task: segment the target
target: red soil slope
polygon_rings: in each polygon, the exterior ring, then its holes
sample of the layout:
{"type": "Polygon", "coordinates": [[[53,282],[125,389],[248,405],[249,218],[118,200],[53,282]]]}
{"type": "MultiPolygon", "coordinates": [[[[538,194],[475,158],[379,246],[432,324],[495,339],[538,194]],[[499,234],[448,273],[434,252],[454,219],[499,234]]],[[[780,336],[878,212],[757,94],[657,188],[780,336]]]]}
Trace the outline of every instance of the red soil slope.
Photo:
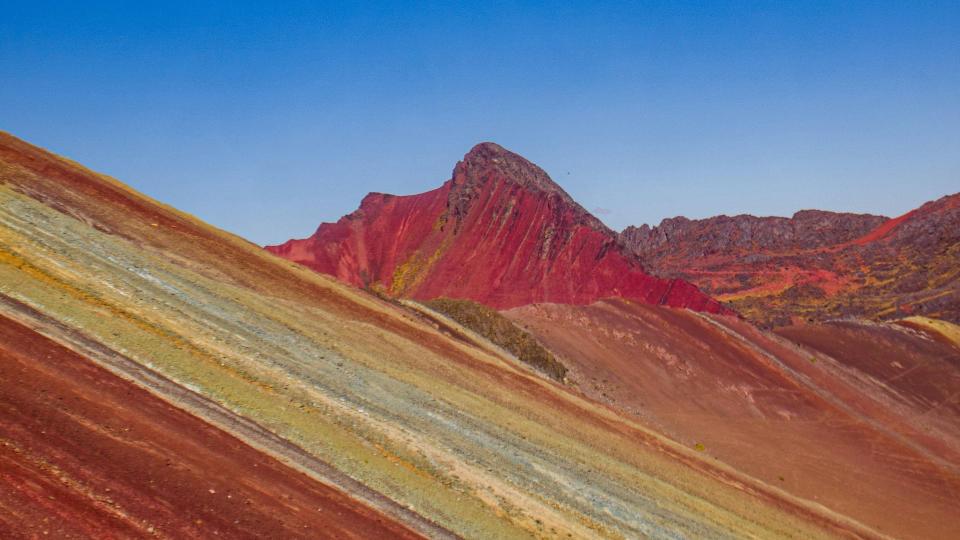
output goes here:
{"type": "Polygon", "coordinates": [[[909,538],[957,538],[960,532],[960,438],[960,350],[931,336],[892,324],[842,323],[785,329],[782,334],[812,346],[803,347],[735,318],[704,315],[609,299],[587,306],[531,305],[504,312],[537,337],[569,368],[567,378],[585,394],[646,420],[676,438],[767,483],[850,516],[880,533],[909,538]]]}
{"type": "Polygon", "coordinates": [[[355,285],[385,289],[390,294],[425,300],[438,297],[465,298],[503,309],[539,301],[587,304],[601,297],[622,297],[644,302],[718,313],[728,310],[684,280],[654,278],[623,248],[615,234],[577,204],[536,165],[490,142],[474,147],[455,168],[452,179],[436,190],[410,196],[371,194],[363,199],[360,209],[335,223],[323,223],[312,237],[266,248],[274,253],[355,285]]]}
{"type": "Polygon", "coordinates": [[[798,212],[793,218],[758,218],[753,216],[717,217],[702,220],[668,219],[656,227],[630,227],[620,235],[647,267],[660,274],[688,280],[757,322],[781,326],[802,319],[820,320],[849,315],[888,320],[916,313],[960,323],[960,193],[928,203],[897,218],[815,211],[798,212]]]}
{"type": "Polygon", "coordinates": [[[915,211],[911,211],[898,217],[887,220],[868,233],[852,241],[853,244],[860,245],[865,245],[883,239],[892,231],[902,223],[911,218],[915,211]]]}
{"type": "Polygon", "coordinates": [[[176,408],[16,322],[0,317],[0,408],[4,420],[0,425],[0,538],[107,538],[111,537],[242,538],[419,538],[416,534],[335,489],[315,481],[187,413],[176,408]]]}

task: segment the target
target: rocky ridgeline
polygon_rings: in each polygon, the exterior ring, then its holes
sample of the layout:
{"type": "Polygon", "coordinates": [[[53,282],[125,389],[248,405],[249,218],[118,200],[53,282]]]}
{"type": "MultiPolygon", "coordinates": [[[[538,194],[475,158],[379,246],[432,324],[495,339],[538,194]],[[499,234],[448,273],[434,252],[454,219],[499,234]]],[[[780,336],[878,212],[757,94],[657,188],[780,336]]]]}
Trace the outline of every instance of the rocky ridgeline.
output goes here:
{"type": "Polygon", "coordinates": [[[897,218],[810,210],[798,212],[792,217],[721,216],[698,220],[679,217],[664,220],[659,226],[629,227],[620,234],[623,241],[655,275],[687,279],[755,321],[775,325],[790,324],[798,319],[813,320],[852,316],[887,319],[919,314],[960,322],[960,193],[927,203],[897,218]]]}
{"type": "Polygon", "coordinates": [[[888,217],[865,214],[840,213],[816,210],[804,210],[796,213],[790,218],[780,217],[758,217],[750,215],[727,216],[723,215],[699,220],[692,220],[681,216],[665,219],[657,226],[651,227],[645,224],[639,227],[630,226],[621,233],[625,243],[645,261],[668,255],[680,255],[694,257],[726,252],[732,249],[753,251],[760,250],[778,251],[800,249],[812,249],[836,245],[854,240],[868,233],[888,220],[888,217]]]}

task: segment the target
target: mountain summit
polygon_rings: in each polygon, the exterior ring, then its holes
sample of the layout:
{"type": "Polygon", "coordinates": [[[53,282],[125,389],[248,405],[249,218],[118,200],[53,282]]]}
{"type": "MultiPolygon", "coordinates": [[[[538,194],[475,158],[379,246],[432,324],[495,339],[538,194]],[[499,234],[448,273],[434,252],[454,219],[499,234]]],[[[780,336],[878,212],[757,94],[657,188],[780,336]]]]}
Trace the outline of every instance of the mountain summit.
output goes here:
{"type": "Polygon", "coordinates": [[[424,300],[443,296],[470,299],[501,309],[542,302],[586,304],[605,297],[618,297],[648,303],[726,314],[727,309],[689,283],[679,279],[661,279],[647,274],[635,256],[626,250],[616,234],[578,204],[538,166],[494,143],[486,142],[474,146],[454,168],[452,178],[437,189],[408,197],[374,193],[365,196],[358,210],[333,223],[323,223],[311,237],[266,247],[273,253],[355,285],[382,289],[390,294],[424,300]]]}
{"type": "Polygon", "coordinates": [[[518,186],[546,195],[557,194],[565,203],[576,205],[575,201],[539,167],[521,156],[510,151],[495,143],[483,142],[474,146],[455,167],[452,180],[454,192],[471,191],[489,181],[499,181],[518,186]]]}

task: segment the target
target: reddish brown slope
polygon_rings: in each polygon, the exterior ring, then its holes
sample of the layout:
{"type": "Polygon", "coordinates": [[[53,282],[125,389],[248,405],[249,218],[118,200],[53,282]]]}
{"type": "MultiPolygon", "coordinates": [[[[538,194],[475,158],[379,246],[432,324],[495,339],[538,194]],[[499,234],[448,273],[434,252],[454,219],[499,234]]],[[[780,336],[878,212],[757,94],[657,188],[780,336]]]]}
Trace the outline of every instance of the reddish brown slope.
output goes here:
{"type": "Polygon", "coordinates": [[[951,432],[960,439],[960,351],[942,336],[913,327],[908,323],[900,323],[905,329],[892,325],[880,325],[850,321],[838,321],[827,324],[794,326],[777,329],[777,333],[809,348],[843,360],[844,364],[879,381],[895,396],[917,412],[911,423],[923,423],[932,430],[951,432]]]}
{"type": "Polygon", "coordinates": [[[620,235],[648,267],[661,275],[685,278],[750,318],[767,324],[782,325],[801,319],[824,319],[848,315],[885,319],[920,314],[960,322],[960,193],[928,203],[897,218],[813,211],[798,212],[793,218],[717,217],[703,220],[667,219],[657,227],[630,227],[620,235]]]}
{"type": "Polygon", "coordinates": [[[335,489],[319,483],[252,448],[237,439],[172,406],[16,322],[0,317],[0,411],[4,420],[0,425],[0,534],[3,538],[36,537],[74,538],[145,537],[209,538],[216,535],[229,538],[418,538],[414,533],[335,489]]]}
{"type": "Polygon", "coordinates": [[[624,250],[616,235],[576,203],[536,165],[490,142],[475,146],[455,168],[452,179],[436,190],[412,196],[368,194],[357,211],[332,224],[322,224],[312,237],[266,248],[274,253],[353,284],[386,289],[389,293],[417,299],[444,297],[471,299],[501,309],[542,301],[583,304],[605,297],[623,297],[643,302],[721,313],[725,308],[684,280],[660,279],[647,274],[635,258],[624,250]]]}
{"type": "Polygon", "coordinates": [[[960,510],[960,410],[955,402],[960,390],[960,351],[953,346],[898,326],[849,323],[807,327],[786,333],[818,347],[807,350],[735,318],[707,316],[608,299],[589,306],[532,305],[504,312],[535,335],[569,368],[567,376],[585,394],[648,420],[670,435],[772,485],[852,517],[882,533],[911,538],[949,538],[960,536],[960,524],[954,518],[960,510]]]}

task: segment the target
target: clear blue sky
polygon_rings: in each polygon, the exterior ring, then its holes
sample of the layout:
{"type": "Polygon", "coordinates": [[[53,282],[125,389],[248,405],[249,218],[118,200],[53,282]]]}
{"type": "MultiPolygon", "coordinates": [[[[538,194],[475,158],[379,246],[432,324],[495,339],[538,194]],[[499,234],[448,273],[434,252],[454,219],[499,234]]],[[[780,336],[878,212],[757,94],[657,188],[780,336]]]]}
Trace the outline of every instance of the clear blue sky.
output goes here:
{"type": "Polygon", "coordinates": [[[368,190],[407,194],[432,189],[448,178],[454,164],[476,141],[493,140],[539,163],[575,198],[615,229],[681,214],[693,217],[741,213],[784,215],[805,207],[896,214],[960,188],[960,1],[944,2],[699,2],[555,3],[487,2],[452,9],[449,2],[415,4],[360,2],[340,6],[241,1],[145,7],[140,2],[51,4],[4,1],[0,23],[0,128],[114,176],[155,197],[262,244],[310,234],[318,224],[353,210],[368,190]]]}

